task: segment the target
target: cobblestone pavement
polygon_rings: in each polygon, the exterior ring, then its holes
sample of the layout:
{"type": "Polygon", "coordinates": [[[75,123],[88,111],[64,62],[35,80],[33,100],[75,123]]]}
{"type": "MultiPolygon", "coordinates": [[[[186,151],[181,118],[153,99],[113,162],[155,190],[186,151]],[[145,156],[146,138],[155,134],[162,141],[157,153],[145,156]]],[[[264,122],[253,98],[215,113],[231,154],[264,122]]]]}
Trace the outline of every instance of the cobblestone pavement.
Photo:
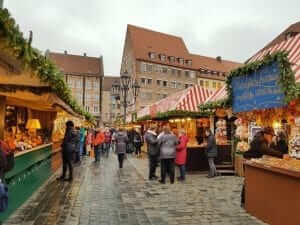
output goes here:
{"type": "Polygon", "coordinates": [[[147,181],[147,159],[139,159],[129,156],[122,170],[118,169],[116,156],[111,154],[110,158],[102,160],[98,165],[88,159],[76,169],[77,177],[71,185],[66,183],[58,183],[52,179],[33,200],[29,201],[15,216],[11,218],[8,224],[33,225],[227,225],[255,225],[264,224],[248,214],[240,207],[239,202],[242,179],[238,177],[218,177],[211,180],[200,174],[188,175],[185,183],[166,184],[162,185],[155,181],[147,181]],[[45,192],[47,197],[42,197],[45,192]]]}

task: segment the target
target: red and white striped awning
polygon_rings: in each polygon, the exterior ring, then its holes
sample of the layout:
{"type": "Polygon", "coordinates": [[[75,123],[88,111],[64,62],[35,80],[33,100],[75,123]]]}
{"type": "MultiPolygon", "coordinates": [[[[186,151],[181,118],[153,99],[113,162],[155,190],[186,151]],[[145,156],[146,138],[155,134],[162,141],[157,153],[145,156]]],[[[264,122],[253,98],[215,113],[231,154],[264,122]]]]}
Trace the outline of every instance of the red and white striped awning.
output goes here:
{"type": "Polygon", "coordinates": [[[140,117],[147,115],[153,115],[160,112],[161,113],[174,110],[193,111],[198,111],[198,105],[204,103],[205,101],[214,91],[210,90],[209,90],[198,85],[196,85],[189,88],[179,92],[173,94],[149,106],[147,106],[147,109],[145,108],[141,110],[137,113],[139,119],[140,117]]]}
{"type": "Polygon", "coordinates": [[[265,55],[274,53],[278,51],[287,51],[288,53],[288,57],[289,61],[292,65],[292,70],[294,71],[295,75],[296,82],[300,82],[300,34],[295,35],[295,36],[276,44],[264,50],[260,51],[251,58],[250,57],[249,63],[259,60],[261,60],[265,55]]]}
{"type": "Polygon", "coordinates": [[[213,102],[225,99],[228,97],[226,89],[226,85],[224,85],[224,86],[215,91],[215,92],[206,99],[205,103],[213,102]]]}

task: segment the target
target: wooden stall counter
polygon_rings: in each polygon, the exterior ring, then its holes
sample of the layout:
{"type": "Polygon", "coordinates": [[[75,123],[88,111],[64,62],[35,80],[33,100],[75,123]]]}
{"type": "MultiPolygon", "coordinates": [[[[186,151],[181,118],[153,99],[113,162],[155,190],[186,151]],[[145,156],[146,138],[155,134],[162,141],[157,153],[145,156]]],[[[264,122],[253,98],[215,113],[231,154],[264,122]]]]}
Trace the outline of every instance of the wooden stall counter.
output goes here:
{"type": "Polygon", "coordinates": [[[287,169],[283,169],[249,161],[244,162],[245,168],[245,179],[246,209],[249,213],[258,218],[271,225],[300,225],[300,219],[300,172],[287,169]]]}
{"type": "MultiPolygon", "coordinates": [[[[197,145],[192,145],[187,147],[187,155],[186,170],[189,171],[207,171],[209,170],[208,161],[205,152],[205,147],[201,147],[197,145]]],[[[215,160],[215,165],[220,165],[225,162],[229,162],[228,163],[232,162],[231,155],[231,146],[229,145],[219,145],[217,146],[218,150],[218,156],[215,160]]]]}

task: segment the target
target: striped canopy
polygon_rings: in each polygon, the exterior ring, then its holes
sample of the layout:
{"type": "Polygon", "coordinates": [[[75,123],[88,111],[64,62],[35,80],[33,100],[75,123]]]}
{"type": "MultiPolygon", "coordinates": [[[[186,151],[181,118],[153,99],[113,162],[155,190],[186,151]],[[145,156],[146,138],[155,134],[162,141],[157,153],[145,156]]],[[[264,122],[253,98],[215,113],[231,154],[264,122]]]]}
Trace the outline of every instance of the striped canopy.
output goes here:
{"type": "Polygon", "coordinates": [[[273,52],[282,51],[287,51],[288,53],[288,57],[289,61],[292,65],[292,70],[294,71],[295,75],[296,82],[300,82],[300,34],[298,34],[293,37],[287,39],[268,48],[264,49],[260,51],[252,57],[250,59],[248,62],[249,63],[259,60],[261,60],[265,55],[275,53],[273,52]]]}
{"type": "Polygon", "coordinates": [[[137,114],[138,118],[140,118],[147,115],[152,115],[158,113],[163,113],[168,111],[177,110],[189,111],[193,112],[198,111],[197,105],[204,103],[205,101],[213,92],[212,90],[209,90],[198,85],[196,85],[184,90],[173,94],[148,106],[147,106],[143,109],[139,110],[137,114]]]}
{"type": "Polygon", "coordinates": [[[226,85],[224,85],[224,86],[215,91],[213,94],[208,97],[204,103],[214,102],[217,101],[226,99],[228,97],[226,89],[226,85]]]}

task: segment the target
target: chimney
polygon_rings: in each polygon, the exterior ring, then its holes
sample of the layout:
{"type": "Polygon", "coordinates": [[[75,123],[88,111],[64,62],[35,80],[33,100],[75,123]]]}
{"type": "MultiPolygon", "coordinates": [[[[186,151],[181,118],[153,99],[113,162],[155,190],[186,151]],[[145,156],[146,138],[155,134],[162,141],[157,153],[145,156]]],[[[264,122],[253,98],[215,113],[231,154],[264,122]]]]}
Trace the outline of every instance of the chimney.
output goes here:
{"type": "Polygon", "coordinates": [[[82,55],[86,57],[88,55],[85,53],[82,55]]]}
{"type": "Polygon", "coordinates": [[[221,56],[217,56],[216,59],[217,61],[221,62],[222,60],[221,56]]]}
{"type": "Polygon", "coordinates": [[[64,53],[66,55],[69,53],[65,50],[64,53]]]}

